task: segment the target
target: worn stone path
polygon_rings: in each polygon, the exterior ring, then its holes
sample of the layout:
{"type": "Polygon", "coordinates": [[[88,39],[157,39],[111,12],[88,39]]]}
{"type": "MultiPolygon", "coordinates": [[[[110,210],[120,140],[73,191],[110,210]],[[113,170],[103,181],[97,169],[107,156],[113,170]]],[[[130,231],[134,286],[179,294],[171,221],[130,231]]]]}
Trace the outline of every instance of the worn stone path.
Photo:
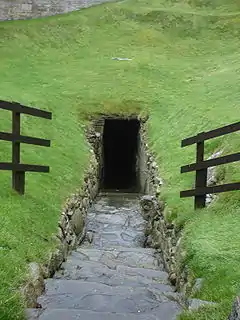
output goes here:
{"type": "Polygon", "coordinates": [[[174,320],[181,309],[174,299],[175,293],[168,281],[168,275],[163,269],[160,255],[150,248],[143,248],[144,239],[144,232],[146,224],[140,213],[139,202],[136,196],[125,195],[109,195],[104,197],[99,197],[89,211],[87,219],[87,228],[88,236],[84,243],[76,251],[71,254],[60,272],[56,273],[53,279],[46,280],[46,294],[38,299],[42,307],[41,314],[35,317],[40,320],[116,320],[120,319],[133,320],[174,320]]]}

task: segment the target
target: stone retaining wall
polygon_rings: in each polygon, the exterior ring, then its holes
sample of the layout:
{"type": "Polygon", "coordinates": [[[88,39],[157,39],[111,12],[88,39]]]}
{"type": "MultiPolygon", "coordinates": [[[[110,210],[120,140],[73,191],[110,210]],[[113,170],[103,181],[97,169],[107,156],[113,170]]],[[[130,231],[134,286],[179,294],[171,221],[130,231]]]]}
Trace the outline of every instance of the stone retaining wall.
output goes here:
{"type": "Polygon", "coordinates": [[[48,16],[70,12],[78,10],[82,8],[85,8],[105,2],[108,2],[112,0],[0,0],[0,21],[7,20],[29,19],[34,18],[48,16]]]}
{"type": "Polygon", "coordinates": [[[99,185],[99,179],[98,175],[99,171],[99,166],[93,150],[91,150],[92,154],[88,170],[85,175],[83,187],[79,192],[69,197],[63,210],[58,223],[58,229],[57,234],[53,236],[53,243],[56,242],[56,250],[51,253],[48,260],[44,265],[40,265],[34,262],[29,264],[29,278],[26,284],[21,290],[25,301],[28,308],[33,308],[37,307],[37,297],[42,294],[44,290],[44,279],[47,278],[52,277],[66,259],[69,252],[83,241],[86,233],[85,228],[85,220],[87,212],[92,202],[98,193],[99,185]]]}
{"type": "Polygon", "coordinates": [[[165,215],[165,204],[160,200],[161,188],[164,182],[162,180],[159,174],[159,169],[154,159],[154,155],[150,152],[147,142],[147,133],[145,129],[142,133],[142,138],[146,160],[146,176],[148,177],[147,181],[148,185],[146,195],[142,198],[141,203],[143,214],[148,222],[146,233],[147,238],[146,245],[153,247],[156,249],[160,249],[164,262],[165,267],[169,274],[169,279],[177,288],[184,296],[191,291],[195,280],[190,274],[186,266],[184,267],[182,263],[185,253],[181,245],[182,234],[178,226],[168,221],[165,215]]]}
{"type": "Polygon", "coordinates": [[[137,167],[139,177],[139,181],[141,192],[145,194],[158,195],[160,191],[160,187],[162,183],[161,179],[156,175],[158,174],[155,170],[159,169],[156,163],[150,153],[146,141],[147,131],[146,133],[147,122],[147,118],[143,118],[145,119],[140,119],[140,131],[138,144],[137,167]]]}

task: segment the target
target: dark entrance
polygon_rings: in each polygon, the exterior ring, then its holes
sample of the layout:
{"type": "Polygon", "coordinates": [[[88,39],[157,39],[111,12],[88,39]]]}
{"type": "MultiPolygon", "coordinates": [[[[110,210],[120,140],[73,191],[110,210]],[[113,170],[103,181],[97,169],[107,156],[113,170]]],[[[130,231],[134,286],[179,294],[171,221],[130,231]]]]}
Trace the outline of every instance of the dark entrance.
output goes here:
{"type": "Polygon", "coordinates": [[[138,179],[136,165],[138,147],[139,121],[136,119],[127,120],[123,119],[106,119],[105,121],[103,139],[103,159],[102,182],[102,189],[107,190],[119,190],[127,192],[138,192],[138,179]]]}

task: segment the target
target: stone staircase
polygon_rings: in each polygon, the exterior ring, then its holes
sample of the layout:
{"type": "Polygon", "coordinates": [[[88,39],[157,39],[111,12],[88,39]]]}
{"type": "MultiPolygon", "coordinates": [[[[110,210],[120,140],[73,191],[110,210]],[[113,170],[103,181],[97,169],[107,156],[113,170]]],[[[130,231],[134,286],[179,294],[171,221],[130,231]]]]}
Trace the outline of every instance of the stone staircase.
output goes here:
{"type": "Polygon", "coordinates": [[[137,196],[108,194],[108,196],[100,196],[89,211],[87,219],[87,236],[85,242],[73,253],[63,265],[61,270],[55,274],[54,278],[46,280],[46,292],[38,301],[42,308],[28,311],[28,319],[51,320],[143,320],[175,320],[181,309],[177,302],[177,295],[168,282],[168,275],[163,269],[160,253],[150,248],[143,248],[146,223],[140,213],[139,202],[137,196]]]}

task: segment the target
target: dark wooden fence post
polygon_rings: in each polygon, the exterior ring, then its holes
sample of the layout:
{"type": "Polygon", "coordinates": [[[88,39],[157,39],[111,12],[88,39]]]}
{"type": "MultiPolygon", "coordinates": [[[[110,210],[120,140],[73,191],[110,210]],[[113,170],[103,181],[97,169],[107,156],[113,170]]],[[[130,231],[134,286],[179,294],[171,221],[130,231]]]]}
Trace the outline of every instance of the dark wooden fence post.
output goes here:
{"type": "MultiPolygon", "coordinates": [[[[13,189],[17,191],[20,194],[24,194],[25,184],[25,172],[23,171],[17,171],[13,170],[12,173],[12,185],[13,189]]],[[[12,133],[16,135],[20,135],[20,113],[18,112],[12,111],[12,133]]],[[[15,164],[19,164],[20,162],[20,142],[12,141],[12,163],[15,164]]]]}
{"type": "Polygon", "coordinates": [[[50,112],[35,108],[27,107],[15,102],[11,102],[5,101],[0,100],[0,109],[7,110],[12,112],[12,133],[4,132],[0,132],[0,140],[8,141],[12,142],[12,163],[4,162],[0,162],[0,170],[8,170],[12,171],[12,188],[20,194],[23,195],[25,191],[25,172],[41,172],[48,173],[50,170],[49,166],[36,165],[32,164],[21,164],[20,157],[20,151],[21,143],[36,145],[41,146],[50,147],[50,140],[27,136],[21,135],[21,114],[24,114],[46,119],[52,119],[52,113],[50,112]]]}
{"type": "MultiPolygon", "coordinates": [[[[208,186],[207,185],[207,168],[203,168],[205,169],[196,170],[196,174],[195,187],[196,191],[200,188],[208,186]]],[[[196,154],[196,162],[197,164],[203,161],[204,161],[204,141],[202,141],[197,143],[196,154]]],[[[204,208],[206,204],[206,194],[202,194],[204,195],[196,195],[195,198],[195,205],[194,203],[195,209],[201,208],[204,208]]]]}
{"type": "Polygon", "coordinates": [[[231,191],[240,190],[240,182],[236,182],[228,184],[224,184],[211,186],[207,186],[207,173],[208,168],[217,166],[229,163],[240,161],[240,152],[212,159],[204,160],[204,145],[205,141],[214,138],[238,131],[240,131],[240,122],[236,122],[236,123],[206,132],[203,132],[191,137],[184,139],[181,143],[181,147],[185,147],[190,145],[197,144],[196,156],[196,163],[192,163],[181,167],[181,173],[185,173],[189,172],[196,171],[195,189],[182,191],[180,193],[180,198],[190,197],[194,197],[195,209],[202,208],[206,207],[206,195],[231,191]]]}

